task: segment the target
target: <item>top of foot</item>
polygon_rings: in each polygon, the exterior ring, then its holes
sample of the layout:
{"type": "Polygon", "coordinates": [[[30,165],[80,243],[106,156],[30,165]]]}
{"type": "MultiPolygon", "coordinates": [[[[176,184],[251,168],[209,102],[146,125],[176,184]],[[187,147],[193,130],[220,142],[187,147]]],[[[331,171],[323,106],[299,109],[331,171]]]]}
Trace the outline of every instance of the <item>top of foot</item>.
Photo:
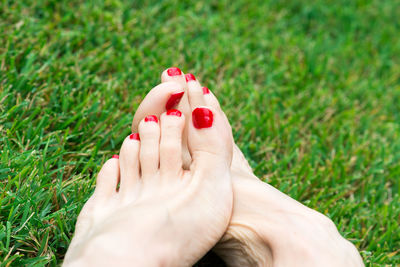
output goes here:
{"type": "Polygon", "coordinates": [[[75,234],[65,259],[64,266],[129,266],[133,262],[138,266],[191,266],[213,247],[223,235],[229,223],[232,210],[232,189],[230,171],[232,156],[232,144],[230,128],[224,123],[224,119],[219,112],[205,102],[202,94],[198,94],[195,90],[189,92],[192,114],[188,117],[177,109],[169,110],[160,114],[143,117],[137,126],[138,134],[132,134],[125,139],[118,157],[114,157],[106,162],[98,175],[95,192],[85,205],[79,216],[75,234]],[[189,170],[182,169],[182,135],[185,124],[185,119],[189,121],[187,145],[192,158],[189,170]]]}

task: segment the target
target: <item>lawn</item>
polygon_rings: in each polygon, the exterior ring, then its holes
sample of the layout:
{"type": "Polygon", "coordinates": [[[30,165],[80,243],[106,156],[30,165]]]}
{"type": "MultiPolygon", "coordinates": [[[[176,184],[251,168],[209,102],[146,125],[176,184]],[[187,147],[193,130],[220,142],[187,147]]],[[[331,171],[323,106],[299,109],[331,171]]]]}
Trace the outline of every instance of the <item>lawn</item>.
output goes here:
{"type": "Polygon", "coordinates": [[[293,0],[275,1],[117,1],[2,0],[0,4],[0,226],[0,266],[37,265],[56,265],[61,263],[71,238],[77,216],[83,204],[93,192],[96,174],[104,162],[118,151],[123,140],[130,132],[130,123],[141,100],[151,88],[158,84],[161,71],[170,66],[179,66],[184,72],[192,72],[217,95],[233,127],[235,139],[259,177],[292,197],[330,217],[344,236],[356,245],[368,266],[393,265],[400,262],[400,103],[400,10],[398,1],[293,0]]]}

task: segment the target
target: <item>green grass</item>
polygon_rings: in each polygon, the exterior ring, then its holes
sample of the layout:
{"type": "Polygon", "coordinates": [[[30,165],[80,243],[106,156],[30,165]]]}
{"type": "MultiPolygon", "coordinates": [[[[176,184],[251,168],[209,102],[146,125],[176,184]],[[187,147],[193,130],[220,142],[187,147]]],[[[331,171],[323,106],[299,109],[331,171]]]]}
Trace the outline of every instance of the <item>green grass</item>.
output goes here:
{"type": "Polygon", "coordinates": [[[341,233],[358,247],[367,265],[388,265],[400,262],[400,182],[400,38],[399,1],[344,1],[297,1],[293,0],[275,1],[216,1],[209,3],[198,1],[86,1],[28,0],[20,1],[2,0],[0,4],[0,204],[0,263],[5,266],[60,264],[70,241],[77,215],[94,188],[96,174],[104,161],[119,150],[122,141],[129,132],[134,111],[147,92],[158,83],[161,71],[170,66],[179,66],[186,72],[193,72],[217,95],[232,124],[235,138],[258,176],[287,194],[330,217],[336,224],[341,233]]]}

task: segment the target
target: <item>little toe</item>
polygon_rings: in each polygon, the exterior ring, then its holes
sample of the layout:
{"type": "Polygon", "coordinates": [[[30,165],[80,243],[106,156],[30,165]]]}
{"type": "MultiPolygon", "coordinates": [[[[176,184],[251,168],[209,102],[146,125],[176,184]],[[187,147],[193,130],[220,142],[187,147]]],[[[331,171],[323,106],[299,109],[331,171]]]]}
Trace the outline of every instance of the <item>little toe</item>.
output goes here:
{"type": "Polygon", "coordinates": [[[178,105],[183,96],[185,91],[183,85],[177,82],[172,81],[168,82],[162,83],[155,87],[149,92],[141,103],[136,112],[133,119],[132,124],[132,132],[137,132],[138,128],[139,122],[148,115],[151,114],[158,116],[167,110],[171,109],[178,105]]]}
{"type": "Polygon", "coordinates": [[[107,160],[103,166],[98,174],[96,182],[96,186],[94,194],[96,197],[103,198],[108,198],[115,194],[119,180],[119,155],[114,155],[111,159],[107,160]]]}
{"type": "Polygon", "coordinates": [[[182,133],[184,128],[185,122],[184,115],[178,110],[172,109],[161,115],[161,128],[160,151],[160,171],[163,176],[168,177],[173,176],[177,174],[182,171],[182,133]]]}
{"type": "Polygon", "coordinates": [[[138,133],[133,133],[127,137],[126,137],[121,147],[120,154],[119,162],[120,166],[120,176],[121,174],[120,183],[120,187],[119,191],[123,194],[128,194],[132,192],[139,178],[139,158],[140,142],[140,138],[138,133]]]}
{"type": "Polygon", "coordinates": [[[142,120],[139,125],[139,132],[141,141],[140,148],[140,165],[141,173],[143,178],[154,176],[157,172],[159,167],[159,149],[160,133],[160,129],[157,116],[153,115],[149,115],[142,120]]]}

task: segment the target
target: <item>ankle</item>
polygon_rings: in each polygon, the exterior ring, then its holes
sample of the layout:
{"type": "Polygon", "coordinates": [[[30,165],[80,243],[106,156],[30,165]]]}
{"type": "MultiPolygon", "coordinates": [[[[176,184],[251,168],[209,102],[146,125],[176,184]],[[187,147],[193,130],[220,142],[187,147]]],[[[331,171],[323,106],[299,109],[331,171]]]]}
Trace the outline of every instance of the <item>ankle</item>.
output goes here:
{"type": "Polygon", "coordinates": [[[274,219],[270,217],[269,221],[265,222],[260,233],[265,243],[270,245],[271,250],[274,257],[274,265],[281,265],[283,266],[290,265],[287,259],[298,259],[299,266],[363,266],[361,257],[354,245],[341,236],[332,220],[320,213],[310,209],[302,205],[297,205],[280,211],[275,214],[277,218],[274,219]]]}

